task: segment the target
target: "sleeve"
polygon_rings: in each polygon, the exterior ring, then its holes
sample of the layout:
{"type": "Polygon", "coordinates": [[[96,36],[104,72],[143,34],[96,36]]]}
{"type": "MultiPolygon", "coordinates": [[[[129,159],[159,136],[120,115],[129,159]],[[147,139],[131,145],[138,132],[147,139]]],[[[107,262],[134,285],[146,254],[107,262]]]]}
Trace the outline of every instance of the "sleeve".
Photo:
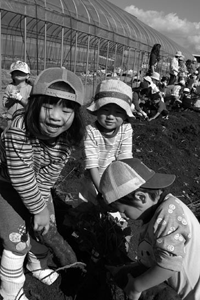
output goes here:
{"type": "Polygon", "coordinates": [[[182,267],[183,259],[185,255],[185,245],[187,242],[190,231],[189,227],[185,218],[184,213],[181,207],[178,203],[173,200],[168,201],[164,208],[162,208],[156,216],[154,227],[154,234],[155,238],[154,249],[155,259],[158,265],[163,268],[170,269],[174,271],[180,271],[182,267]]]}
{"type": "Polygon", "coordinates": [[[167,110],[166,105],[162,96],[159,102],[158,112],[160,113],[164,110],[167,110]]]}
{"type": "Polygon", "coordinates": [[[25,134],[21,129],[11,128],[5,132],[4,137],[7,165],[8,172],[12,186],[17,191],[25,205],[31,214],[36,214],[43,210],[46,205],[46,202],[49,198],[51,188],[58,177],[61,170],[59,165],[55,165],[53,164],[43,169],[41,169],[41,173],[37,174],[34,169],[35,168],[33,162],[34,158],[33,151],[31,143],[27,142],[27,138],[25,134]]]}
{"type": "Polygon", "coordinates": [[[10,85],[8,85],[5,90],[4,95],[3,93],[2,103],[3,107],[8,109],[14,104],[13,99],[11,102],[11,99],[9,97],[11,92],[11,88],[10,85]]]}
{"type": "Polygon", "coordinates": [[[85,169],[89,169],[97,167],[99,167],[99,154],[98,139],[96,135],[96,129],[89,125],[87,128],[86,137],[84,141],[85,163],[85,169]]]}
{"type": "Polygon", "coordinates": [[[121,143],[119,148],[119,152],[117,156],[117,159],[120,160],[124,159],[131,158],[133,157],[132,150],[133,131],[132,127],[130,123],[122,125],[122,130],[121,135],[122,133],[121,143]]]}

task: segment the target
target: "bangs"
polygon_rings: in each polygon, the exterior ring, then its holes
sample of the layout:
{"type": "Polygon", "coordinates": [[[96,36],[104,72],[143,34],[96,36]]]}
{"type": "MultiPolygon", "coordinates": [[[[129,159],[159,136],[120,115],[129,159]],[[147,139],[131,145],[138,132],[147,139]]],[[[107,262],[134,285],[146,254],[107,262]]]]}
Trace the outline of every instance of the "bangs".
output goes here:
{"type": "Polygon", "coordinates": [[[49,96],[50,97],[45,96],[43,99],[43,104],[46,104],[47,103],[51,105],[57,105],[57,104],[62,106],[63,107],[72,108],[70,109],[75,109],[77,105],[79,104],[73,101],[60,98],[49,96]]]}

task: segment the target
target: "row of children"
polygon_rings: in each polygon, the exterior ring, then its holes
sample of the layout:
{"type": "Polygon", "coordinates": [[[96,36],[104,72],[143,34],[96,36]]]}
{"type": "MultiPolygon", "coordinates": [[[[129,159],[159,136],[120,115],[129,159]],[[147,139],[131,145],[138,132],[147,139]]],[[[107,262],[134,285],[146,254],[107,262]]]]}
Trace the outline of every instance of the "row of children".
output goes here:
{"type": "Polygon", "coordinates": [[[133,96],[132,101],[133,103],[132,110],[135,115],[143,116],[146,119],[150,121],[157,118],[161,114],[164,118],[168,118],[169,110],[176,109],[183,110],[188,108],[194,110],[199,111],[199,100],[200,96],[199,83],[193,79],[194,75],[186,81],[182,79],[176,83],[172,85],[168,85],[169,79],[164,76],[160,80],[160,73],[155,72],[150,76],[145,76],[139,86],[140,87],[133,88],[133,96]]]}
{"type": "MultiPolygon", "coordinates": [[[[70,158],[72,149],[80,146],[82,140],[84,141],[85,161],[85,168],[89,174],[87,179],[93,187],[92,196],[99,196],[94,200],[101,199],[97,206],[104,202],[109,212],[114,210],[124,214],[131,219],[141,219],[144,223],[144,230],[139,243],[138,261],[140,274],[135,272],[139,268],[134,264],[130,264],[128,269],[122,268],[124,276],[117,276],[117,282],[125,291],[129,299],[139,299],[141,291],[165,281],[185,300],[193,299],[198,300],[200,291],[199,282],[200,274],[197,256],[200,248],[200,243],[198,237],[200,226],[195,216],[180,200],[170,194],[164,196],[163,189],[171,185],[175,179],[175,175],[158,174],[133,157],[132,148],[133,129],[130,123],[134,116],[131,109],[132,99],[132,88],[118,79],[108,79],[101,82],[97,88],[93,102],[87,108],[88,112],[96,116],[96,120],[85,128],[81,113],[84,91],[80,78],[70,71],[62,68],[50,68],[41,72],[33,84],[30,96],[23,111],[19,110],[13,116],[10,124],[0,136],[0,236],[3,247],[0,270],[1,284],[0,293],[4,300],[28,300],[23,290],[25,280],[24,271],[24,262],[26,257],[26,268],[32,272],[34,276],[48,285],[52,284],[58,277],[58,273],[51,270],[47,264],[48,248],[36,241],[34,233],[38,231],[45,235],[52,226],[56,228],[56,223],[51,190],[63,168],[70,158]],[[123,285],[124,277],[128,280],[123,285]],[[127,270],[132,274],[128,275],[127,270]]],[[[88,192],[86,201],[93,201],[88,192]]],[[[89,185],[84,189],[89,190],[89,185]]]]}

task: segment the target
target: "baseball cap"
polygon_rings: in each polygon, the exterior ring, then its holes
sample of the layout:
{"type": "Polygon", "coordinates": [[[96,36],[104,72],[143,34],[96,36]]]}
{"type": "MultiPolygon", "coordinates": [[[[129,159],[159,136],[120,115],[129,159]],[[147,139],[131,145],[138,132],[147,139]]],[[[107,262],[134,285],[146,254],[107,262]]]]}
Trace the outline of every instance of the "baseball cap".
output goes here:
{"type": "Polygon", "coordinates": [[[171,174],[156,173],[156,172],[149,168],[140,160],[136,158],[131,158],[122,160],[114,161],[107,167],[102,176],[100,183],[100,192],[103,196],[105,200],[108,204],[118,200],[134,191],[140,187],[144,188],[153,189],[160,189],[165,188],[171,185],[174,181],[176,177],[175,175],[171,174]]]}
{"type": "Polygon", "coordinates": [[[20,71],[24,73],[28,74],[30,73],[30,69],[26,62],[20,61],[19,60],[11,64],[10,69],[10,73],[14,72],[15,71],[20,71]]]}
{"type": "Polygon", "coordinates": [[[132,88],[121,80],[114,78],[115,79],[110,78],[112,79],[107,79],[102,81],[97,87],[94,99],[91,105],[87,107],[88,111],[93,114],[99,109],[103,106],[108,104],[111,103],[115,104],[119,106],[126,111],[128,117],[135,118],[133,114],[131,109],[132,99],[132,88]]]}
{"type": "Polygon", "coordinates": [[[66,99],[72,101],[74,101],[81,105],[83,105],[84,93],[84,89],[83,84],[80,78],[74,73],[64,68],[54,67],[53,68],[49,68],[44,70],[39,74],[34,83],[31,93],[31,95],[44,95],[66,99]],[[76,94],[68,92],[63,86],[63,82],[69,85],[75,92],[75,93],[76,94]],[[54,84],[56,84],[54,83],[60,84],[61,88],[58,90],[52,87],[53,88],[49,87],[54,84]]]}

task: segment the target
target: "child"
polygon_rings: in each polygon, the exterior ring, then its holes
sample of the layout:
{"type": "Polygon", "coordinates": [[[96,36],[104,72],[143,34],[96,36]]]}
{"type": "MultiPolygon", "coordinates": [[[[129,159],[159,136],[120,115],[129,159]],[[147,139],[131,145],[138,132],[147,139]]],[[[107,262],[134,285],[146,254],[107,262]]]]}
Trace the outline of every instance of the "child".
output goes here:
{"type": "Polygon", "coordinates": [[[134,117],[131,110],[132,94],[132,90],[130,86],[118,79],[111,78],[102,81],[97,88],[93,103],[86,109],[98,119],[92,124],[87,126],[87,134],[84,143],[86,176],[83,189],[80,194],[80,197],[90,201],[96,203],[96,196],[98,192],[100,179],[107,166],[114,160],[132,157],[132,133],[133,135],[132,127],[129,121],[134,117]]]}
{"type": "Polygon", "coordinates": [[[60,68],[50,68],[41,72],[34,83],[32,93],[25,109],[25,113],[17,114],[9,127],[2,134],[0,142],[0,159],[1,163],[0,168],[0,235],[4,248],[1,261],[1,284],[0,293],[5,300],[28,300],[22,291],[25,279],[23,268],[24,259],[27,255],[27,268],[37,278],[47,285],[52,284],[58,277],[57,273],[47,267],[47,248],[34,240],[34,231],[40,231],[44,236],[51,226],[55,226],[55,214],[51,194],[51,190],[61,171],[70,157],[72,147],[79,145],[84,135],[84,128],[80,112],[80,108],[83,103],[84,90],[80,78],[70,71],[60,68]]]}
{"type": "Polygon", "coordinates": [[[107,168],[102,176],[99,189],[102,194],[105,201],[116,210],[123,213],[131,219],[136,220],[142,220],[144,224],[141,229],[138,243],[137,262],[133,263],[127,267],[125,266],[121,268],[120,273],[118,267],[109,268],[115,275],[119,285],[123,286],[128,298],[137,300],[143,291],[159,284],[165,281],[174,289],[181,298],[187,300],[191,299],[196,300],[200,300],[200,262],[199,258],[200,246],[199,231],[200,233],[200,224],[190,209],[180,200],[171,194],[164,193],[163,189],[170,186],[175,181],[175,175],[156,173],[150,169],[138,159],[133,158],[120,161],[112,162],[107,168]],[[126,278],[125,282],[121,282],[126,278]]]}
{"type": "Polygon", "coordinates": [[[156,72],[154,72],[151,77],[147,76],[143,79],[149,83],[150,90],[149,97],[149,101],[146,101],[144,109],[148,112],[148,121],[151,121],[155,119],[161,115],[163,117],[168,118],[168,113],[165,102],[164,103],[164,98],[162,94],[159,89],[158,85],[160,80],[160,74],[156,72]]]}
{"type": "Polygon", "coordinates": [[[7,86],[3,96],[2,103],[6,111],[3,116],[8,122],[8,126],[11,122],[13,114],[16,110],[21,109],[26,105],[31,92],[32,86],[30,83],[29,79],[30,73],[30,69],[28,65],[24,62],[20,61],[15,61],[17,62],[12,63],[10,67],[10,72],[12,80],[12,82],[7,86]]]}

